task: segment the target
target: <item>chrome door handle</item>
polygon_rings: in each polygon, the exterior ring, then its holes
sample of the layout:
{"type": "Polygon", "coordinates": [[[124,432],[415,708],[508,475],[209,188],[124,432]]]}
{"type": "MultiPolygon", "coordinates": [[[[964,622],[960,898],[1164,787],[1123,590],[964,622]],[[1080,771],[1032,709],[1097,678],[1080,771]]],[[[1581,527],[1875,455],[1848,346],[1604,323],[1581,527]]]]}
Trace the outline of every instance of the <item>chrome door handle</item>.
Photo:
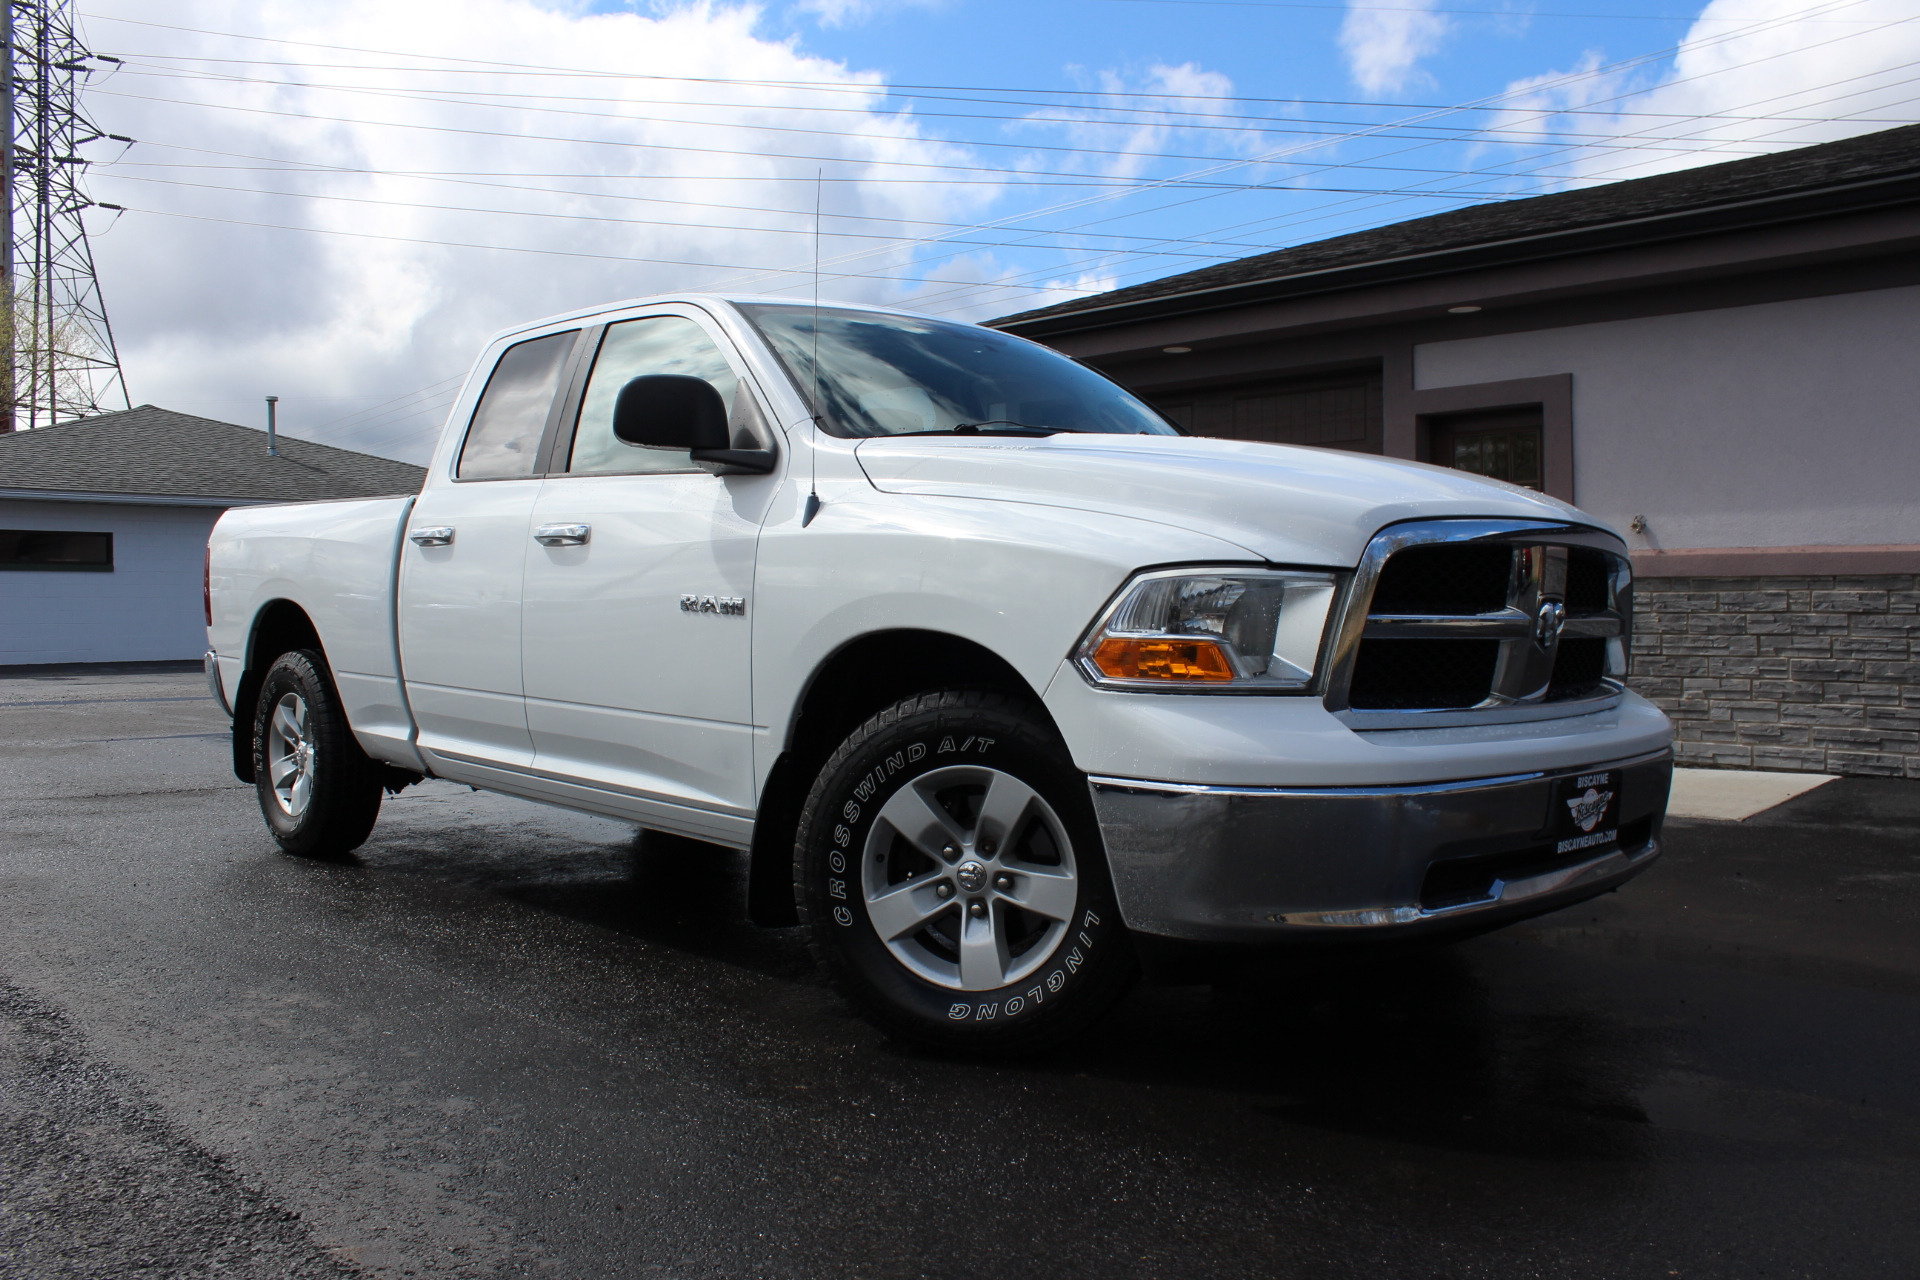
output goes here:
{"type": "Polygon", "coordinates": [[[590,526],[586,524],[551,524],[537,527],[533,535],[535,540],[545,547],[558,547],[584,545],[590,540],[590,526]]]}
{"type": "Polygon", "coordinates": [[[450,526],[423,526],[409,530],[409,540],[422,547],[448,546],[453,542],[455,530],[450,526]]]}

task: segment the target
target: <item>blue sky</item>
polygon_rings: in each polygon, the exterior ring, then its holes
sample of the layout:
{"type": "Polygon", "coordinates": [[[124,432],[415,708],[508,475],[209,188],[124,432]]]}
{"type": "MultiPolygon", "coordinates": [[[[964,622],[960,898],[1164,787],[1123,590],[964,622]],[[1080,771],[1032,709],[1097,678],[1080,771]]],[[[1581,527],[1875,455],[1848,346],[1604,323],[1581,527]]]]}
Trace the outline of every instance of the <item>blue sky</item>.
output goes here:
{"type": "Polygon", "coordinates": [[[1920,10],[1911,0],[1714,0],[1707,6],[1579,0],[1510,8],[1499,0],[1399,0],[1341,5],[1222,0],[804,0],[779,6],[555,4],[526,0],[88,0],[83,25],[93,48],[125,60],[88,84],[85,101],[104,129],[141,140],[126,150],[94,143],[91,193],[128,211],[88,215],[133,399],[250,423],[271,391],[290,433],[420,459],[478,346],[491,330],[567,309],[668,290],[809,291],[816,190],[822,207],[822,294],[978,319],[1476,201],[1513,198],[1837,138],[1919,118],[1920,10]]]}

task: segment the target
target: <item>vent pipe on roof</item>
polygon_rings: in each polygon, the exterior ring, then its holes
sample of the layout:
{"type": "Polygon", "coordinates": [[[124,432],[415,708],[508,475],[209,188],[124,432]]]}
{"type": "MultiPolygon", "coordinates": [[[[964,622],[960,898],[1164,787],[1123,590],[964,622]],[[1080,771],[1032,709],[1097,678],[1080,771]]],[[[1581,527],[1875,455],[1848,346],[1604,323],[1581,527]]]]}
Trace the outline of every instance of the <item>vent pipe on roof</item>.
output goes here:
{"type": "Polygon", "coordinates": [[[265,397],[267,408],[267,418],[268,452],[270,456],[278,456],[276,429],[276,407],[278,399],[278,395],[269,395],[265,397]]]}

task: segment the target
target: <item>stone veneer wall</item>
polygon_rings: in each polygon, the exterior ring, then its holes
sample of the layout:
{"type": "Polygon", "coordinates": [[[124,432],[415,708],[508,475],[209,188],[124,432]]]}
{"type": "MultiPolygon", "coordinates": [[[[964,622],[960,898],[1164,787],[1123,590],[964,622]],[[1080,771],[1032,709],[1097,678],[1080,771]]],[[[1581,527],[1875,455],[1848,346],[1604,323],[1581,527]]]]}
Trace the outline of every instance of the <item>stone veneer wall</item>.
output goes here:
{"type": "Polygon", "coordinates": [[[1641,578],[1635,584],[1635,630],[1630,685],[1665,709],[1675,722],[1677,762],[1692,765],[1920,778],[1920,574],[1860,576],[1732,578],[1641,578]]]}

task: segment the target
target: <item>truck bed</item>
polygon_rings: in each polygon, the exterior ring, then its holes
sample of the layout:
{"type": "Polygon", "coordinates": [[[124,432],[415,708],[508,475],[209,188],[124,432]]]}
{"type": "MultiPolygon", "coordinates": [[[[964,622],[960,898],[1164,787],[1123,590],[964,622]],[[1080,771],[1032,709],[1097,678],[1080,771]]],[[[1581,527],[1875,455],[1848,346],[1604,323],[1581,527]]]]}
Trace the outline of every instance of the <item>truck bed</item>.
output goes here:
{"type": "Polygon", "coordinates": [[[248,628],[263,608],[281,599],[299,607],[319,633],[349,719],[364,748],[377,757],[405,764],[411,756],[411,721],[405,703],[395,631],[395,575],[400,544],[413,496],[230,508],[216,524],[209,541],[209,575],[214,609],[209,639],[218,656],[224,688],[236,689],[247,658],[248,628]]]}

